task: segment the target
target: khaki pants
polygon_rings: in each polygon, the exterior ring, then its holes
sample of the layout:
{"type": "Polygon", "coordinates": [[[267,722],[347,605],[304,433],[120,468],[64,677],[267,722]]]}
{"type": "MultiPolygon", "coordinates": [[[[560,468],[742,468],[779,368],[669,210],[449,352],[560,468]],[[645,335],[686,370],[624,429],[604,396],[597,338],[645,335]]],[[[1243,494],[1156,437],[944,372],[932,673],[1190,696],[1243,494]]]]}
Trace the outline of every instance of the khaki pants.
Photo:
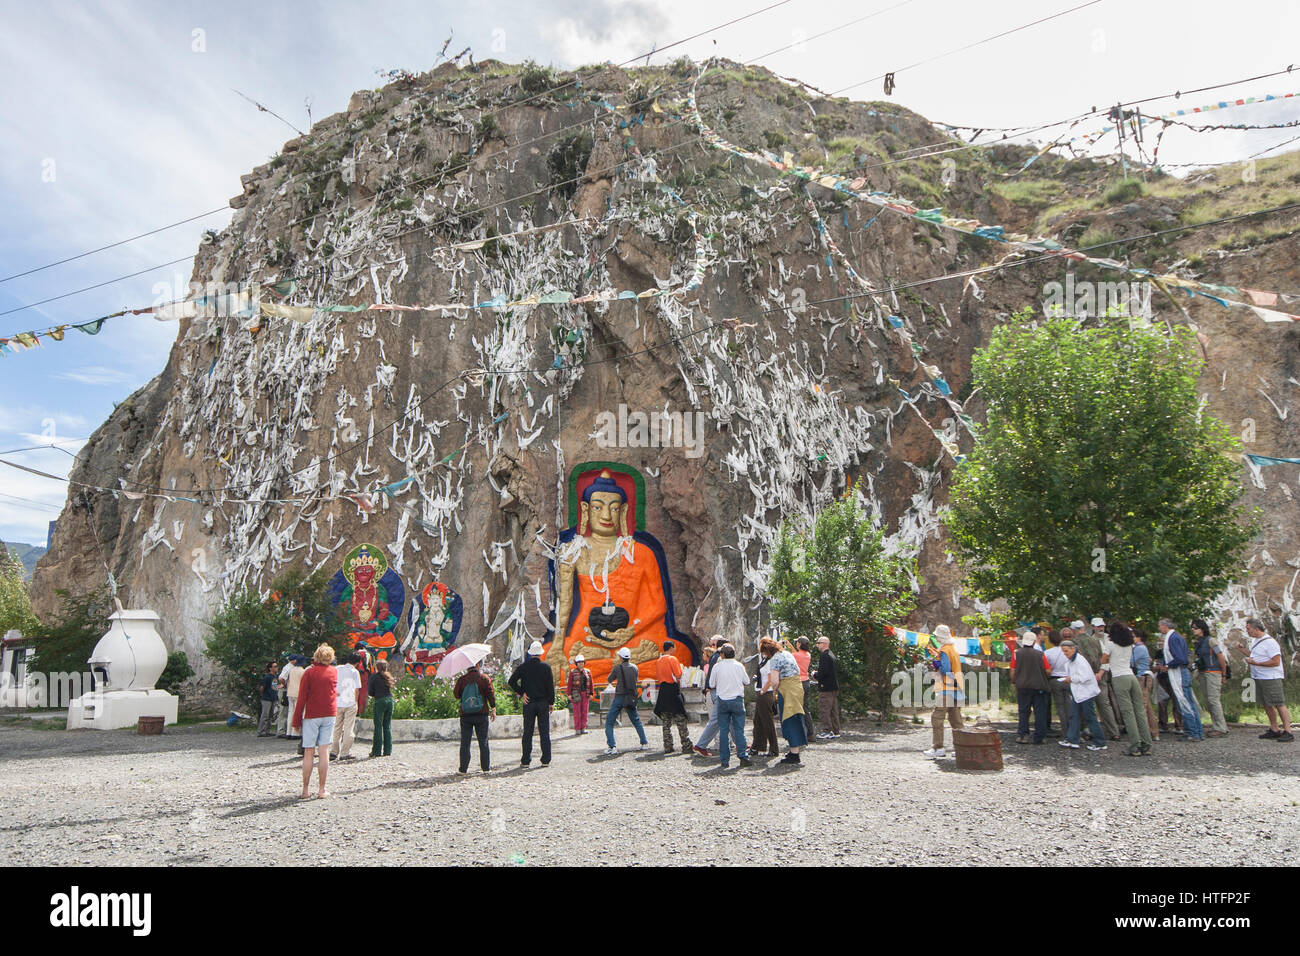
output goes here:
{"type": "Polygon", "coordinates": [[[1069,685],[1060,682],[1052,678],[1052,689],[1053,707],[1058,716],[1060,724],[1060,731],[1062,736],[1066,735],[1073,700],[1069,685]]]}
{"type": "Polygon", "coordinates": [[[1149,746],[1152,741],[1151,729],[1146,717],[1147,706],[1144,702],[1144,695],[1137,678],[1131,674],[1110,678],[1116,697],[1116,701],[1131,747],[1141,744],[1149,746]]]}
{"type": "Polygon", "coordinates": [[[937,749],[944,747],[944,725],[946,717],[954,729],[962,729],[964,725],[960,707],[954,704],[953,706],[936,706],[931,714],[933,747],[937,749]]]}
{"type": "Polygon", "coordinates": [[[1203,672],[1199,675],[1201,679],[1202,689],[1212,721],[1212,729],[1226,734],[1227,730],[1221,699],[1222,683],[1222,673],[1217,672],[1203,672]]]}
{"type": "Polygon", "coordinates": [[[285,724],[286,722],[286,734],[292,737],[301,737],[301,725],[293,723],[294,714],[296,709],[297,696],[289,696],[287,699],[285,724]]]}
{"type": "Polygon", "coordinates": [[[1148,673],[1138,679],[1146,715],[1149,732],[1153,738],[1158,738],[1159,726],[1152,700],[1152,695],[1155,682],[1154,674],[1148,673]]]}
{"type": "Polygon", "coordinates": [[[1097,709],[1100,722],[1106,734],[1113,739],[1119,737],[1119,724],[1110,702],[1111,675],[1106,671],[1102,671],[1099,684],[1101,692],[1097,699],[1097,709]]]}
{"type": "Polygon", "coordinates": [[[354,705],[349,707],[338,707],[333,733],[331,748],[331,755],[335,757],[343,757],[348,756],[355,737],[354,728],[358,708],[354,705]]]}

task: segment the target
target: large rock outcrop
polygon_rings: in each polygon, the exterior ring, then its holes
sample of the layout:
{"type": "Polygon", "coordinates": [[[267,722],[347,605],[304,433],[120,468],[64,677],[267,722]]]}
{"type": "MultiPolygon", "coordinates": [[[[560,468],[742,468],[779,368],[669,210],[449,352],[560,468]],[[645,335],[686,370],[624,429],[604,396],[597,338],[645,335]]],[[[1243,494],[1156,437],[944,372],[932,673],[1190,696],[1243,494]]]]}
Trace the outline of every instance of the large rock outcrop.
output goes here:
{"type": "MultiPolygon", "coordinates": [[[[353,544],[374,541],[413,591],[436,576],[465,598],[465,634],[498,642],[541,635],[548,610],[547,545],[567,522],[563,482],[576,462],[614,459],[639,468],[647,479],[647,526],[666,546],[680,627],[753,641],[766,619],[761,597],[768,549],[783,516],[809,512],[859,478],[895,545],[920,554],[917,626],[954,621],[972,608],[937,521],[952,463],[935,434],[954,413],[930,395],[915,410],[899,404],[897,385],[914,391],[928,380],[883,313],[894,313],[960,397],[967,393],[971,353],[1010,312],[1041,300],[1043,283],[1063,277],[1062,262],[1037,263],[975,280],[921,281],[997,261],[997,246],[854,203],[793,181],[709,149],[679,109],[692,77],[683,71],[606,69],[565,87],[544,72],[489,62],[472,71],[448,66],[363,94],[244,179],[232,225],[198,250],[195,282],[297,282],[282,304],[463,304],[565,293],[663,289],[658,297],[478,310],[318,312],[308,321],[204,314],[183,317],[165,372],[122,405],[92,437],[72,477],[119,493],[73,491],[33,588],[38,614],[52,610],[54,587],[87,587],[111,569],[127,603],[158,610],[164,635],[207,675],[204,622],[223,599],[297,564],[334,570],[353,544]],[[706,425],[698,458],[682,447],[603,448],[598,415],[703,411],[706,425]],[[884,310],[870,303],[819,234],[819,218],[855,270],[886,289],[884,310]],[[348,498],[414,476],[370,512],[348,498]]],[[[702,115],[731,140],[855,172],[874,187],[990,221],[1031,223],[1036,210],[991,189],[1028,154],[1008,148],[909,159],[912,148],[946,140],[925,119],[897,107],[812,97],[766,73],[729,68],[699,82],[702,115]]],[[[1207,341],[1206,408],[1231,422],[1253,417],[1260,451],[1300,448],[1293,416],[1280,417],[1258,396],[1260,387],[1285,408],[1299,330],[1195,305],[1207,341]]],[[[1295,612],[1290,583],[1300,560],[1288,471],[1247,492],[1266,514],[1243,591],[1224,604],[1295,612]]],[[[1107,220],[1121,237],[1176,215],[1189,198],[1146,198],[1118,209],[1088,199],[1112,173],[1103,163],[1042,160],[1076,204],[1049,227],[1062,234],[1107,220]]],[[[1289,236],[1197,265],[1214,280],[1296,289],[1295,240],[1289,236]]],[[[1186,259],[1174,238],[1134,254],[1148,265],[1186,259]]]]}

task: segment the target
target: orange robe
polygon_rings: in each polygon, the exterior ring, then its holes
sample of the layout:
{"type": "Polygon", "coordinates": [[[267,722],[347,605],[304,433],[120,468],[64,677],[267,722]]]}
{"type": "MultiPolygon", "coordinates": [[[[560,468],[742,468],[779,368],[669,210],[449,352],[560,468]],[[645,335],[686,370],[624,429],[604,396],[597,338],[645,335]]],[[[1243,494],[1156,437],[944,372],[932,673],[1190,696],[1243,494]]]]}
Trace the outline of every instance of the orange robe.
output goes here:
{"type": "MultiPolygon", "coordinates": [[[[632,560],[625,557],[610,570],[608,581],[610,603],[627,611],[635,634],[625,645],[633,652],[643,640],[651,641],[662,650],[663,643],[669,639],[665,624],[667,608],[664,588],[657,560],[652,550],[642,543],[625,538],[621,546],[626,550],[630,544],[632,560]]],[[[591,610],[605,605],[605,592],[596,589],[604,586],[603,573],[593,575],[578,573],[578,612],[564,639],[565,659],[571,658],[573,645],[580,642],[589,647],[600,646],[588,638],[586,631],[591,610]]],[[[586,666],[591,672],[597,687],[604,684],[613,666],[613,658],[588,659],[586,666]]],[[[655,679],[657,675],[657,662],[653,660],[637,665],[642,679],[655,679]]],[[[673,653],[686,665],[690,664],[690,650],[678,642],[673,653]]]]}

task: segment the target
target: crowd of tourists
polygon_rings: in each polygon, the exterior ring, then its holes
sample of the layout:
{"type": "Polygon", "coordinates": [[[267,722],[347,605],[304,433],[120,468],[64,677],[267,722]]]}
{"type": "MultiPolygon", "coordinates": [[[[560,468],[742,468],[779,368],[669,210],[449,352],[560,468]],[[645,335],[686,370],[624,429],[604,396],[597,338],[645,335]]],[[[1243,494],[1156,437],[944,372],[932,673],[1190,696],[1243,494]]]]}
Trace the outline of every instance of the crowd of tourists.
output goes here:
{"type": "MultiPolygon", "coordinates": [[[[1099,751],[1126,739],[1125,755],[1148,756],[1162,737],[1193,741],[1228,735],[1221,690],[1231,674],[1228,650],[1204,620],[1191,621],[1191,642],[1167,619],[1160,620],[1156,637],[1123,621],[1097,618],[1055,630],[1035,625],[1019,635],[1010,663],[1018,704],[1017,744],[1041,744],[1054,737],[1062,748],[1099,751]],[[1196,671],[1209,716],[1204,720],[1192,683],[1196,671]]],[[[716,760],[721,768],[746,767],[780,755],[781,739],[787,747],[780,764],[799,765],[810,742],[840,737],[838,664],[826,637],[817,638],[815,662],[808,638],[791,642],[763,636],[754,656],[742,660],[736,646],[717,634],[705,644],[700,673],[707,719],[695,741],[690,738],[684,671],[670,641],[656,664],[653,712],[662,727],[663,752],[716,760]],[[816,685],[821,729],[815,735],[808,704],[811,686],[816,685]],[[746,690],[753,688],[753,720],[747,729],[746,690]]],[[[351,761],[356,717],[370,704],[373,712],[372,759],[391,755],[394,676],[382,660],[361,671],[362,658],[355,652],[336,665],[334,649],[323,643],[310,659],[292,654],[283,670],[271,660],[262,679],[262,708],[258,735],[297,739],[302,761],[302,798],[308,798],[313,769],[318,777],[317,797],[325,797],[329,761],[351,761]]],[[[540,739],[540,766],[552,763],[551,715],[556,699],[555,680],[540,643],[534,642],[507,682],[522,706],[521,768],[531,766],[535,736],[540,739]]],[[[1255,617],[1246,621],[1247,642],[1237,642],[1271,727],[1259,737],[1280,742],[1294,741],[1285,695],[1281,646],[1255,617]]],[[[475,664],[457,676],[453,688],[460,715],[459,774],[467,774],[475,741],[482,772],[492,768],[489,728],[498,715],[494,682],[475,664]]],[[[945,724],[962,731],[963,663],[950,628],[940,624],[933,632],[937,642],[930,758],[945,758],[945,724]]],[[[618,756],[614,729],[624,717],[637,734],[639,752],[651,749],[638,707],[644,682],[626,647],[620,649],[602,696],[606,757],[618,756]]],[[[565,680],[576,735],[586,735],[590,703],[597,688],[581,653],[571,660],[565,680]]]]}
{"type": "MultiPolygon", "coordinates": [[[[1230,673],[1229,653],[1204,619],[1192,620],[1190,643],[1167,617],[1158,622],[1156,646],[1149,646],[1152,636],[1127,622],[1094,617],[1088,625],[1079,619],[1058,630],[1034,625],[1020,635],[1010,664],[1018,703],[1017,744],[1042,744],[1050,736],[1067,749],[1107,750],[1109,743],[1125,741],[1124,754],[1135,757],[1148,756],[1161,736],[1191,742],[1228,735],[1221,694],[1230,673]],[[1207,729],[1194,688],[1195,670],[1209,717],[1207,729]]],[[[1249,669],[1257,702],[1263,706],[1270,725],[1260,738],[1286,743],[1294,740],[1284,689],[1284,671],[1280,643],[1268,634],[1258,617],[1246,620],[1247,641],[1235,643],[1249,669]]],[[[941,624],[934,632],[940,643],[935,709],[932,714],[932,747],[924,753],[933,758],[944,758],[944,720],[957,730],[963,729],[961,660],[949,629],[941,624]]]]}

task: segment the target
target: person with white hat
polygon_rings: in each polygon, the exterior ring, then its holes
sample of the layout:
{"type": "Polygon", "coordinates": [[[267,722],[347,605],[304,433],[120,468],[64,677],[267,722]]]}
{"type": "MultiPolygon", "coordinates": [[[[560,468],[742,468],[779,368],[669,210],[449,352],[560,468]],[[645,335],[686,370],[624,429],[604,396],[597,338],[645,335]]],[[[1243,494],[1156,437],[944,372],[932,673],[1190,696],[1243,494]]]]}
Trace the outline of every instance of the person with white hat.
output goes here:
{"type": "Polygon", "coordinates": [[[1063,627],[1057,632],[1051,647],[1046,650],[1045,657],[1051,669],[1053,708],[1059,717],[1059,732],[1050,732],[1050,717],[1048,736],[1065,737],[1068,731],[1069,716],[1073,706],[1070,687],[1060,679],[1068,674],[1069,660],[1061,647],[1066,640],[1073,641],[1075,630],[1071,627],[1063,627]]]}
{"type": "Polygon", "coordinates": [[[1119,724],[1110,700],[1109,668],[1102,662],[1103,650],[1103,640],[1106,636],[1104,619],[1098,617],[1093,617],[1088,628],[1084,628],[1081,621],[1076,623],[1074,639],[1078,653],[1084,657],[1097,676],[1099,692],[1095,700],[1095,705],[1098,717],[1106,738],[1113,740],[1120,740],[1119,724]]]}
{"type": "Polygon", "coordinates": [[[519,696],[523,706],[523,728],[521,766],[528,767],[531,762],[532,747],[535,724],[541,739],[541,764],[544,768],[551,762],[550,713],[554,703],[554,679],[551,667],[542,660],[544,649],[540,642],[534,641],[528,649],[525,661],[518,666],[509,679],[508,684],[515,694],[519,696]]]}
{"type": "Polygon", "coordinates": [[[575,734],[586,734],[590,701],[593,687],[593,676],[585,666],[585,657],[579,653],[573,660],[567,679],[566,690],[570,701],[575,734]]]}
{"type": "Polygon", "coordinates": [[[605,719],[605,730],[608,747],[603,753],[607,756],[617,755],[613,726],[620,712],[626,710],[638,734],[640,743],[639,750],[644,751],[648,749],[648,740],[642,723],[637,712],[639,671],[636,666],[630,663],[630,650],[625,646],[618,649],[619,663],[612,668],[608,682],[615,689],[605,719]]]}
{"type": "Polygon", "coordinates": [[[923,752],[926,756],[938,759],[947,755],[944,746],[944,723],[946,717],[954,730],[962,729],[964,725],[959,704],[965,699],[962,681],[961,661],[955,646],[955,639],[947,625],[939,624],[932,634],[941,643],[935,666],[938,673],[935,684],[935,706],[931,714],[932,732],[932,748],[923,752]]]}
{"type": "Polygon", "coordinates": [[[1011,662],[1012,679],[1017,692],[1018,712],[1018,729],[1016,744],[1042,744],[1048,729],[1048,711],[1050,699],[1050,667],[1041,651],[1036,647],[1040,628],[1031,626],[1021,636],[1011,662]],[[1030,712],[1035,720],[1032,739],[1030,733],[1030,712]]]}

